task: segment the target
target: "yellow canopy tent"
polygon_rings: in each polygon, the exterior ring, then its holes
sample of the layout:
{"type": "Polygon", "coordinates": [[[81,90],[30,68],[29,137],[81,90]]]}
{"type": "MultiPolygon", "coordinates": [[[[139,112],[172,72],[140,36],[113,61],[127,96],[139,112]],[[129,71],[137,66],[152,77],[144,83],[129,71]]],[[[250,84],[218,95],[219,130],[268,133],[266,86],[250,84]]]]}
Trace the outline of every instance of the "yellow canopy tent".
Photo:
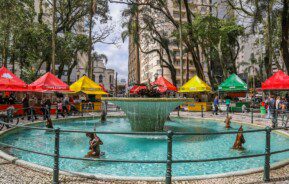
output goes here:
{"type": "MultiPolygon", "coordinates": [[[[187,83],[182,86],[178,92],[181,93],[196,93],[211,92],[211,87],[209,86],[197,76],[192,77],[187,83]]],[[[190,102],[186,103],[187,106],[189,111],[207,111],[211,110],[211,106],[209,102],[190,102]]]]}
{"type": "Polygon", "coordinates": [[[101,86],[100,86],[96,83],[90,79],[86,76],[84,76],[70,86],[70,90],[74,91],[75,93],[82,92],[86,94],[101,95],[106,95],[107,93],[103,91],[101,86]]]}
{"type": "Polygon", "coordinates": [[[211,92],[211,87],[208,85],[197,76],[194,76],[194,77],[190,79],[187,83],[182,86],[178,92],[181,93],[192,93],[207,92],[211,92]]]}

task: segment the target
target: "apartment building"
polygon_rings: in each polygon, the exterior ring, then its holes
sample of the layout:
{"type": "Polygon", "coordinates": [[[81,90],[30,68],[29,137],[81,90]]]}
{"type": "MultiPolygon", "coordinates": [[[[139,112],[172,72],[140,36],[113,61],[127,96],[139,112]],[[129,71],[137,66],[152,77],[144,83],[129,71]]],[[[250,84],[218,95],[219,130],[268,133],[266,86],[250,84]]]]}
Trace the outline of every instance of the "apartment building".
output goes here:
{"type": "MultiPolygon", "coordinates": [[[[168,56],[166,54],[161,48],[162,47],[147,35],[150,35],[143,31],[139,33],[141,50],[140,53],[140,83],[146,83],[150,81],[154,81],[157,76],[161,75],[168,79],[168,80],[172,82],[171,77],[171,72],[167,67],[163,67],[164,65],[161,59],[161,55],[166,61],[168,56]],[[154,52],[150,53],[146,53],[154,49],[158,49],[161,53],[154,52]]],[[[170,40],[170,51],[174,53],[175,57],[173,61],[173,64],[176,70],[176,78],[177,86],[179,87],[182,85],[181,80],[181,76],[183,76],[183,83],[187,82],[186,81],[187,71],[190,78],[194,76],[196,72],[195,68],[192,64],[192,58],[186,53],[182,53],[182,64],[181,61],[180,46],[173,41],[175,40],[170,40]],[[186,68],[188,63],[188,69],[186,68]]],[[[129,72],[128,76],[129,84],[131,85],[136,82],[137,71],[136,56],[137,50],[134,43],[130,37],[129,48],[129,72]]],[[[166,37],[173,39],[172,36],[173,31],[176,31],[174,27],[170,23],[165,21],[166,18],[152,10],[151,15],[154,17],[159,29],[158,31],[166,37]]],[[[173,17],[176,21],[179,21],[181,16],[182,21],[185,22],[186,20],[186,13],[184,5],[182,8],[181,15],[179,9],[179,5],[176,0],[169,0],[167,5],[170,12],[173,17]]],[[[193,12],[205,13],[209,13],[210,10],[208,6],[207,6],[210,0],[189,0],[190,6],[193,12]]],[[[139,14],[140,25],[142,25],[141,19],[143,18],[139,14]]]]}

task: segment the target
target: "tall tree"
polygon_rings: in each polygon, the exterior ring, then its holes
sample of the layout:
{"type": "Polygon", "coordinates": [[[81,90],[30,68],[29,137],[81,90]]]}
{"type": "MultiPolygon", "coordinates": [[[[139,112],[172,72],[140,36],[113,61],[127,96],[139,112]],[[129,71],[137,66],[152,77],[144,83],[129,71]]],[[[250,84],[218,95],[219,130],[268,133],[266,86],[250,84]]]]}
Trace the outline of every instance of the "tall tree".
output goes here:
{"type": "Polygon", "coordinates": [[[287,72],[289,72],[289,48],[288,44],[289,38],[289,4],[288,6],[289,1],[287,0],[283,0],[282,20],[282,24],[281,42],[281,52],[283,61],[286,67],[287,72]]]}
{"type": "Polygon", "coordinates": [[[56,62],[55,63],[56,58],[55,53],[56,55],[56,28],[57,30],[56,25],[57,25],[56,18],[56,11],[57,7],[56,0],[53,0],[52,11],[52,57],[51,55],[52,63],[51,61],[52,69],[52,73],[55,74],[56,74],[55,68],[56,62]]]}

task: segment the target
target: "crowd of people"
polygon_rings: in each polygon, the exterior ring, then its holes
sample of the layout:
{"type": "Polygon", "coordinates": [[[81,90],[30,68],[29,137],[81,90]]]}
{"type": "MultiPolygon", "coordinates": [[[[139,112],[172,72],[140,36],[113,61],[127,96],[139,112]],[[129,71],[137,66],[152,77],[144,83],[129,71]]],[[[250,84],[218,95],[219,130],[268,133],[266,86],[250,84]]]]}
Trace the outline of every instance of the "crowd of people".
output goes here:
{"type": "Polygon", "coordinates": [[[59,115],[63,117],[79,113],[77,106],[82,103],[82,108],[86,110],[95,108],[93,102],[96,100],[92,100],[85,95],[79,95],[71,96],[59,94],[49,95],[41,95],[33,94],[27,95],[29,94],[23,94],[17,97],[15,93],[11,92],[12,93],[0,93],[0,105],[6,108],[8,114],[8,110],[14,108],[18,115],[22,116],[22,119],[27,116],[27,120],[37,120],[40,113],[43,117],[43,120],[47,120],[50,116],[51,110],[55,109],[56,118],[59,118],[59,115]],[[20,107],[23,113],[20,113],[20,107]],[[16,111],[15,107],[18,109],[16,111]],[[21,106],[18,105],[23,105],[21,106]]]}
{"type": "Polygon", "coordinates": [[[260,113],[264,115],[266,111],[267,115],[266,117],[267,119],[271,118],[271,117],[274,112],[281,113],[285,113],[289,108],[289,96],[287,93],[286,96],[280,97],[282,96],[277,96],[271,95],[266,98],[261,104],[261,108],[267,110],[260,113]]]}

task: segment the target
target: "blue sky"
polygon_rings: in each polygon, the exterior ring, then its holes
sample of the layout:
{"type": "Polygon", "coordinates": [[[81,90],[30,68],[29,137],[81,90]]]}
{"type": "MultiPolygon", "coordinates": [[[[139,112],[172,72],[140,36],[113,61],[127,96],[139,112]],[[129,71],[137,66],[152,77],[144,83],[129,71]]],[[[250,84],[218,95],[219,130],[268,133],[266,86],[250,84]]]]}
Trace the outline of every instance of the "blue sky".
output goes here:
{"type": "Polygon", "coordinates": [[[121,28],[122,20],[122,11],[126,6],[127,5],[115,4],[110,4],[110,14],[112,18],[112,23],[115,24],[115,28],[114,33],[112,33],[113,38],[114,37],[118,37],[119,39],[117,45],[97,44],[94,47],[97,52],[100,53],[107,55],[108,59],[107,68],[110,68],[115,70],[119,75],[118,74],[118,79],[127,79],[128,71],[128,39],[124,44],[121,39],[122,26],[121,28]]]}

